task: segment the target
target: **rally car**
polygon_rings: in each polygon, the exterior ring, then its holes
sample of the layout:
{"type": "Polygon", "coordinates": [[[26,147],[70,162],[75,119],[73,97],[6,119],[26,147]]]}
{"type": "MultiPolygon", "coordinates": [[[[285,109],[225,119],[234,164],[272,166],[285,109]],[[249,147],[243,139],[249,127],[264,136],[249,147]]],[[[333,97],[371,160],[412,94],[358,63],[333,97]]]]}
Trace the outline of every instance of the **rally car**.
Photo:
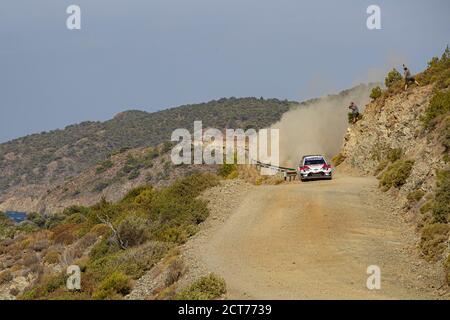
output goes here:
{"type": "Polygon", "coordinates": [[[320,155],[308,155],[302,157],[301,161],[298,168],[298,175],[300,180],[302,181],[314,179],[325,179],[332,180],[332,168],[330,164],[326,160],[324,156],[320,155]]]}

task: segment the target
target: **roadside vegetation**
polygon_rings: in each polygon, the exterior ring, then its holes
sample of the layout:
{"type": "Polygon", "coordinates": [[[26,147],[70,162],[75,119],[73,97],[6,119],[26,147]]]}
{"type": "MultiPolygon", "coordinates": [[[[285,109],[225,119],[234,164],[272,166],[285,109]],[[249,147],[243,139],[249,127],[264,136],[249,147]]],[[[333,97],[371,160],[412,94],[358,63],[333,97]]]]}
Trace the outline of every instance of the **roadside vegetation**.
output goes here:
{"type": "MultiPolygon", "coordinates": [[[[22,226],[13,224],[4,215],[0,216],[0,230],[3,240],[0,244],[0,262],[7,266],[2,272],[3,283],[11,280],[10,274],[14,276],[28,274],[34,279],[28,288],[17,298],[24,299],[121,299],[132,290],[133,282],[169,254],[179,245],[183,243],[198,230],[198,224],[205,220],[209,213],[206,203],[198,198],[201,192],[218,184],[220,178],[211,174],[193,174],[174,183],[167,188],[157,189],[150,186],[143,186],[132,190],[118,203],[110,203],[104,200],[91,207],[74,206],[51,218],[36,214],[26,224],[34,226],[25,232],[22,226]],[[82,271],[81,282],[81,290],[73,292],[66,289],[67,274],[59,271],[72,264],[79,265],[82,271]]],[[[211,291],[203,292],[201,288],[208,288],[217,278],[208,278],[192,289],[195,294],[211,296],[211,291]]],[[[172,283],[177,281],[177,264],[172,269],[172,283]]]]}
{"type": "Polygon", "coordinates": [[[262,184],[271,185],[276,185],[280,184],[285,180],[279,175],[262,175],[258,169],[254,166],[250,165],[224,164],[218,168],[218,174],[226,179],[234,179],[238,178],[255,185],[264,185],[262,184]]]}
{"type": "Polygon", "coordinates": [[[410,174],[414,164],[414,160],[398,160],[393,163],[387,167],[387,168],[382,174],[380,178],[380,185],[383,191],[388,191],[392,187],[399,188],[406,183],[406,181],[410,174]]]}
{"type": "Polygon", "coordinates": [[[346,157],[341,153],[339,153],[332,158],[332,163],[335,165],[333,166],[338,166],[345,161],[346,157]]]}
{"type": "Polygon", "coordinates": [[[211,300],[219,298],[226,293],[226,286],[225,281],[221,278],[211,273],[210,275],[202,277],[196,281],[190,286],[176,295],[175,298],[177,300],[211,300]]]}
{"type": "Polygon", "coordinates": [[[450,235],[450,170],[446,170],[438,173],[437,186],[434,196],[421,207],[422,220],[421,239],[419,247],[426,260],[433,261],[444,259],[444,266],[446,269],[447,278],[446,279],[450,286],[450,279],[448,276],[450,272],[450,254],[448,248],[448,243],[450,235]],[[443,256],[445,253],[447,256],[443,256]]]}

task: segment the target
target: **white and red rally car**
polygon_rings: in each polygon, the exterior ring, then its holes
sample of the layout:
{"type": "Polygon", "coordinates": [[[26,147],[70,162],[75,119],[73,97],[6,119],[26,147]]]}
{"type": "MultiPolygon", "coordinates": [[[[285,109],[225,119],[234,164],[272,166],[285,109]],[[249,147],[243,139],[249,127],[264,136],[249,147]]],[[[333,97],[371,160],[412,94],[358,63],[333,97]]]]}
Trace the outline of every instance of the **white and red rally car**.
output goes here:
{"type": "Polygon", "coordinates": [[[314,179],[325,179],[332,180],[332,168],[330,164],[326,160],[324,156],[320,155],[306,155],[308,156],[303,156],[298,168],[298,174],[301,181],[309,180],[314,179]]]}

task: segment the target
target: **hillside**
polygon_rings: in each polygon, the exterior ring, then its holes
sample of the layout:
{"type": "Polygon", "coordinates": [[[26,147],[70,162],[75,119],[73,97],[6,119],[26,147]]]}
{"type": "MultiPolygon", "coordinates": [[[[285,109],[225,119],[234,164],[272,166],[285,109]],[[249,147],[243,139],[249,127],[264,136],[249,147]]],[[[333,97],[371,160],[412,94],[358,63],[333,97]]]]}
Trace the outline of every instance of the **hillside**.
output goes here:
{"type": "Polygon", "coordinates": [[[124,196],[131,189],[144,185],[151,185],[158,188],[170,185],[177,179],[199,172],[217,172],[217,166],[173,165],[170,158],[170,142],[154,147],[130,149],[110,156],[105,160],[60,183],[37,185],[28,185],[12,188],[0,197],[0,211],[15,210],[27,212],[54,213],[62,211],[66,208],[75,205],[92,205],[104,198],[108,201],[116,202],[124,196]]]}
{"type": "MultiPolygon", "coordinates": [[[[345,109],[349,99],[356,99],[357,103],[367,100],[368,93],[375,84],[361,84],[348,90],[303,102],[299,104],[292,102],[249,98],[243,99],[230,98],[197,105],[184,106],[155,113],[148,113],[140,111],[130,111],[118,114],[114,119],[103,123],[93,122],[70,126],[63,130],[29,136],[0,145],[3,171],[0,181],[4,186],[0,191],[0,211],[14,211],[54,213],[74,204],[83,205],[92,205],[103,197],[111,201],[116,201],[132,188],[144,184],[150,184],[157,187],[166,186],[176,179],[195,171],[215,172],[215,166],[173,166],[169,158],[170,145],[168,141],[174,128],[183,127],[191,130],[194,120],[202,120],[204,126],[243,128],[253,127],[257,128],[269,127],[287,115],[297,130],[315,132],[302,125],[298,126],[305,119],[298,119],[287,112],[305,108],[320,110],[321,106],[325,104],[331,108],[327,114],[336,114],[341,120],[342,130],[333,133],[334,139],[338,141],[345,131],[346,123],[345,109]]],[[[296,158],[298,148],[290,148],[296,158]]],[[[327,126],[331,120],[322,124],[319,129],[327,126]]],[[[282,129],[282,137],[287,136],[288,132],[282,129]]],[[[322,114],[321,119],[327,119],[327,115],[322,114]]]]}
{"type": "Polygon", "coordinates": [[[443,263],[450,283],[450,254],[448,242],[450,234],[450,169],[449,165],[450,137],[450,51],[448,47],[441,58],[433,58],[425,71],[417,75],[420,86],[413,86],[404,91],[404,82],[400,79],[390,84],[386,90],[373,95],[374,100],[366,106],[362,119],[349,128],[345,137],[342,152],[333,159],[344,169],[368,175],[376,175],[379,180],[379,188],[395,200],[397,212],[403,212],[407,220],[415,224],[420,234],[419,249],[424,259],[431,261],[439,261],[443,263]]]}
{"type": "Polygon", "coordinates": [[[281,115],[288,110],[292,102],[274,99],[240,98],[226,98],[206,103],[187,105],[152,113],[140,111],[128,111],[120,113],[110,120],[105,122],[86,122],[68,126],[64,129],[35,134],[0,144],[0,195],[12,187],[23,186],[62,183],[66,177],[73,176],[107,158],[107,156],[124,148],[135,148],[155,146],[170,139],[172,131],[177,128],[186,128],[191,130],[194,120],[202,120],[205,127],[223,128],[227,127],[236,128],[259,128],[266,127],[280,119],[281,115]]]}

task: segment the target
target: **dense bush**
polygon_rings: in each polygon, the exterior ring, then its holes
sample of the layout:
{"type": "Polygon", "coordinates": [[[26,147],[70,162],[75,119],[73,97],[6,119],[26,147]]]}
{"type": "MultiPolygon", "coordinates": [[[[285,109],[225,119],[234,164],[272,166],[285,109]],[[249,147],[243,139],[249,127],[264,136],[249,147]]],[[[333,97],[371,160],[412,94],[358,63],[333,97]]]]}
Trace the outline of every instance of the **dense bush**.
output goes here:
{"type": "Polygon", "coordinates": [[[128,247],[139,245],[145,242],[149,237],[148,231],[147,220],[143,218],[134,216],[127,216],[119,225],[117,230],[119,234],[121,239],[126,245],[128,247]]]}
{"type": "Polygon", "coordinates": [[[165,284],[167,288],[176,282],[183,276],[186,271],[186,267],[182,259],[178,257],[177,257],[171,261],[167,271],[167,277],[166,275],[165,284]]]}
{"type": "Polygon", "coordinates": [[[423,116],[422,117],[422,121],[427,128],[433,126],[440,117],[449,113],[450,111],[450,90],[446,91],[440,91],[436,92],[430,101],[430,103],[423,116]]]}
{"type": "Polygon", "coordinates": [[[371,99],[374,100],[375,100],[382,96],[382,89],[378,86],[376,86],[376,87],[372,89],[370,96],[371,99]]]}
{"type": "Polygon", "coordinates": [[[396,161],[401,159],[403,155],[403,150],[400,148],[392,148],[394,149],[389,149],[387,153],[386,157],[389,161],[393,163],[396,161]]]}
{"type": "Polygon", "coordinates": [[[402,76],[394,67],[388,74],[386,78],[385,79],[385,85],[387,88],[391,88],[394,84],[402,80],[402,76]]]}
{"type": "Polygon", "coordinates": [[[226,288],[225,281],[221,278],[213,274],[209,275],[201,278],[196,281],[190,286],[176,295],[175,298],[179,300],[209,300],[216,299],[220,297],[226,293],[226,288]]]}
{"type": "MultiPolygon", "coordinates": [[[[131,190],[118,203],[110,203],[103,199],[98,203],[90,207],[74,206],[65,209],[63,213],[65,218],[44,233],[54,246],[44,249],[42,260],[50,265],[64,260],[68,263],[75,261],[82,269],[82,290],[78,292],[67,292],[59,276],[39,278],[37,283],[24,294],[22,298],[37,299],[51,299],[55,298],[82,299],[94,298],[99,299],[119,299],[130,290],[131,280],[139,278],[165,256],[172,248],[185,241],[198,231],[198,224],[206,219],[209,213],[205,202],[197,198],[204,190],[218,184],[220,179],[215,175],[197,173],[177,181],[168,187],[160,189],[144,186],[131,190]]],[[[32,248],[42,242],[47,246],[48,242],[36,232],[21,241],[20,248],[32,248]]],[[[170,281],[177,281],[184,271],[184,267],[177,261],[170,266],[170,281]]],[[[27,260],[21,263],[31,266],[39,264],[35,252],[27,252],[27,260]]]]}
{"type": "Polygon", "coordinates": [[[446,247],[446,243],[449,238],[450,226],[447,224],[439,223],[435,223],[424,226],[422,229],[421,239],[419,245],[421,251],[427,260],[437,260],[440,258],[446,247]]]}
{"type": "Polygon", "coordinates": [[[385,191],[389,190],[392,187],[400,188],[406,181],[410,174],[413,167],[414,161],[410,160],[398,160],[388,167],[385,172],[381,175],[380,180],[380,185],[383,189],[385,191]]]}
{"type": "Polygon", "coordinates": [[[450,287],[450,253],[447,257],[447,258],[444,264],[445,271],[446,275],[446,280],[445,278],[447,285],[449,285],[450,287]]]}
{"type": "Polygon", "coordinates": [[[417,78],[421,85],[434,84],[437,89],[449,88],[450,84],[450,50],[448,45],[440,58],[434,56],[428,63],[428,68],[422,73],[417,76],[417,78]]]}
{"type": "Polygon", "coordinates": [[[111,274],[102,281],[98,289],[93,294],[94,299],[119,299],[123,296],[127,294],[131,291],[131,287],[130,280],[127,276],[120,272],[114,272],[111,274]]]}
{"type": "Polygon", "coordinates": [[[450,223],[450,170],[446,170],[438,172],[437,187],[434,202],[432,209],[432,213],[435,219],[435,221],[445,223],[450,223]]]}
{"type": "Polygon", "coordinates": [[[0,241],[6,238],[9,238],[13,236],[15,231],[14,230],[14,224],[11,219],[6,216],[7,215],[2,212],[0,212],[0,241]]]}
{"type": "Polygon", "coordinates": [[[219,167],[218,172],[219,175],[226,178],[227,177],[231,175],[231,174],[237,170],[237,165],[235,164],[228,164],[224,163],[219,167]]]}

